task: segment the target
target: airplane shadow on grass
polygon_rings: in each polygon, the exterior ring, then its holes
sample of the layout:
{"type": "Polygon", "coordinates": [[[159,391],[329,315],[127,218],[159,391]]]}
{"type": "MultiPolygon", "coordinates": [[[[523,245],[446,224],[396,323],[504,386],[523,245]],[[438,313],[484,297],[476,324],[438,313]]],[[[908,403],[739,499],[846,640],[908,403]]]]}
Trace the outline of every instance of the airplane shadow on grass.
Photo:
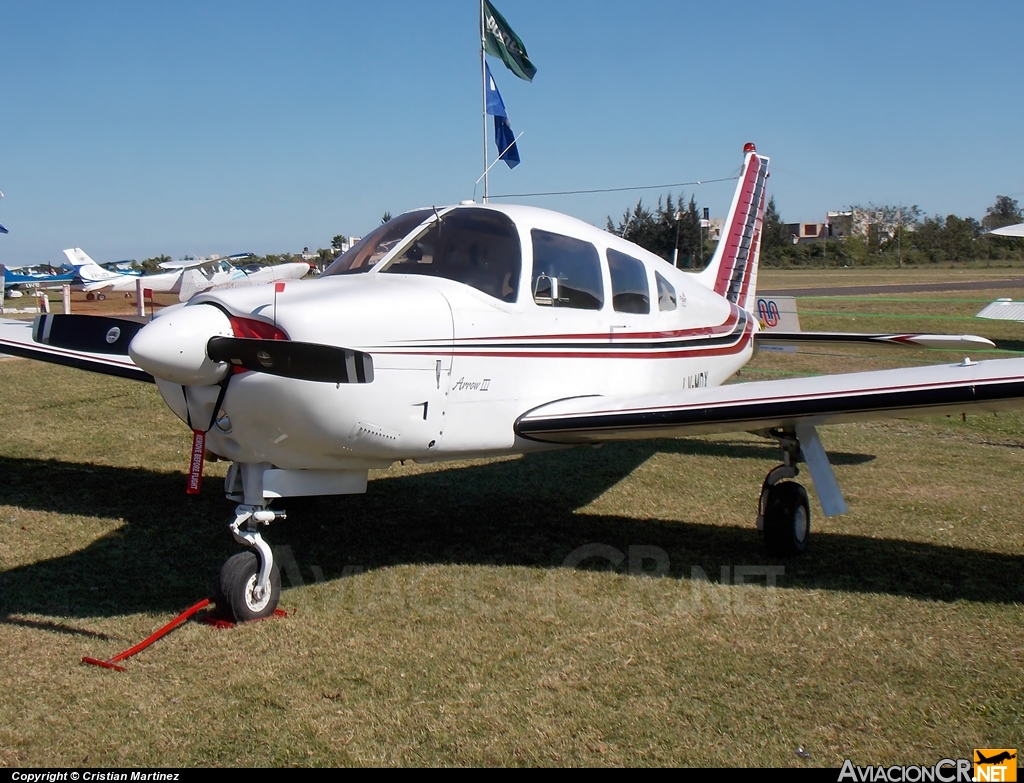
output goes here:
{"type": "MultiPolygon", "coordinates": [[[[534,454],[519,459],[371,481],[367,495],[294,499],[283,502],[290,518],[271,527],[267,537],[276,548],[286,546],[304,581],[339,579],[354,571],[412,564],[514,565],[546,569],[562,566],[581,546],[597,543],[626,553],[631,545],[657,547],[669,557],[669,577],[688,579],[695,565],[716,579],[722,565],[780,565],[767,556],[750,518],[737,528],[698,520],[664,522],[574,511],[594,500],[657,452],[707,457],[776,460],[778,451],[768,444],[676,440],[617,444],[603,448],[534,454]]],[[[178,611],[211,592],[223,560],[239,549],[226,530],[232,506],[223,499],[219,480],[210,478],[202,496],[185,496],[183,475],[130,468],[0,457],[0,473],[5,477],[0,503],[58,514],[126,520],[120,528],[69,554],[0,572],[0,621],[24,625],[23,614],[67,618],[178,611]]],[[[940,601],[970,600],[1005,604],[1024,600],[1024,563],[1019,557],[955,547],[818,532],[806,556],[786,561],[779,587],[904,595],[940,601]]],[[[9,550],[16,553],[18,537],[30,535],[16,521],[2,520],[9,550]]],[[[875,459],[872,455],[833,453],[835,464],[859,464],[875,459]]],[[[608,569],[608,559],[590,558],[581,566],[608,569]]]]}

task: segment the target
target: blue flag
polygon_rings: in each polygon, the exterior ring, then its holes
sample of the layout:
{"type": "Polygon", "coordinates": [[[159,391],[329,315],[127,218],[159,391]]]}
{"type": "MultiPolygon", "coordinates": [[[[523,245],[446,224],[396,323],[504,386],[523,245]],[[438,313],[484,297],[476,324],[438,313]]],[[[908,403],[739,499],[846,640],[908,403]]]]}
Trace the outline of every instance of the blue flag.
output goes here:
{"type": "Polygon", "coordinates": [[[0,225],[0,233],[6,234],[9,233],[7,228],[2,225],[0,225]]]}
{"type": "Polygon", "coordinates": [[[495,135],[495,141],[500,159],[505,161],[509,168],[513,168],[520,163],[520,158],[515,141],[515,136],[509,124],[506,110],[504,104],[488,66],[485,63],[486,73],[486,113],[494,117],[495,135]]]}

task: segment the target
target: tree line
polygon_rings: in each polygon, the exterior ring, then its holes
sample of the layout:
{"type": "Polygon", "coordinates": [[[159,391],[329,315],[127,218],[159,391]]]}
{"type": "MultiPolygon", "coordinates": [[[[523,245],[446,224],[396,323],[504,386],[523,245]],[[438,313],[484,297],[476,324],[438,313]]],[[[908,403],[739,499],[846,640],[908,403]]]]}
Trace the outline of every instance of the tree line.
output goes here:
{"type": "Polygon", "coordinates": [[[669,192],[663,200],[660,196],[654,209],[645,207],[641,198],[632,208],[627,209],[617,224],[608,216],[606,228],[609,232],[628,240],[671,262],[675,260],[680,268],[702,268],[713,253],[716,242],[710,241],[707,229],[701,227],[701,215],[693,196],[686,202],[685,193],[680,193],[674,198],[669,192]]]}
{"type": "MultiPolygon", "coordinates": [[[[847,211],[863,220],[865,224],[851,235],[826,237],[816,241],[794,243],[789,224],[781,217],[773,196],[766,205],[763,228],[761,262],[767,266],[921,265],[960,262],[1024,262],[1024,240],[988,235],[992,229],[1024,222],[1024,213],[1016,199],[1000,194],[980,221],[972,217],[927,215],[916,205],[883,205],[851,206],[847,211]]],[[[625,212],[617,224],[608,216],[606,230],[639,245],[670,262],[677,257],[680,268],[702,268],[712,256],[716,244],[700,226],[700,212],[692,195],[686,203],[683,193],[674,198],[670,192],[651,209],[640,200],[625,212]]]]}

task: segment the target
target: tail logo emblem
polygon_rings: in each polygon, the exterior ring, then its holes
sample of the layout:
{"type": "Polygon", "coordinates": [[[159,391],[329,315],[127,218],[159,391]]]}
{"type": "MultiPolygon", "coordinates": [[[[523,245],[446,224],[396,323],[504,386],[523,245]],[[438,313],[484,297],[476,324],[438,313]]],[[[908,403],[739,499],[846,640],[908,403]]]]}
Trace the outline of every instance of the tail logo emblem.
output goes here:
{"type": "Polygon", "coordinates": [[[757,302],[757,310],[759,319],[762,325],[769,328],[773,328],[779,323],[780,317],[779,309],[777,303],[773,300],[767,300],[763,298],[759,298],[757,302]]]}

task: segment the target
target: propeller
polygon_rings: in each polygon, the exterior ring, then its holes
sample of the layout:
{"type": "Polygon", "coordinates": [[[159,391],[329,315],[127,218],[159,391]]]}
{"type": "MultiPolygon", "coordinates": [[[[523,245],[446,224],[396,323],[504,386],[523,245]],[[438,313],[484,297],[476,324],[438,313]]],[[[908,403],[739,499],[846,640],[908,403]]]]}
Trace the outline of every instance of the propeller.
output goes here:
{"type": "Polygon", "coordinates": [[[213,362],[227,362],[247,370],[301,380],[337,383],[369,383],[373,381],[373,367],[371,355],[363,352],[327,345],[281,340],[242,338],[215,336],[207,342],[207,355],[213,362]]]}
{"type": "Polygon", "coordinates": [[[33,341],[59,348],[103,354],[128,355],[128,346],[137,333],[145,324],[137,321],[101,316],[66,314],[45,314],[37,317],[33,324],[33,341]]]}

